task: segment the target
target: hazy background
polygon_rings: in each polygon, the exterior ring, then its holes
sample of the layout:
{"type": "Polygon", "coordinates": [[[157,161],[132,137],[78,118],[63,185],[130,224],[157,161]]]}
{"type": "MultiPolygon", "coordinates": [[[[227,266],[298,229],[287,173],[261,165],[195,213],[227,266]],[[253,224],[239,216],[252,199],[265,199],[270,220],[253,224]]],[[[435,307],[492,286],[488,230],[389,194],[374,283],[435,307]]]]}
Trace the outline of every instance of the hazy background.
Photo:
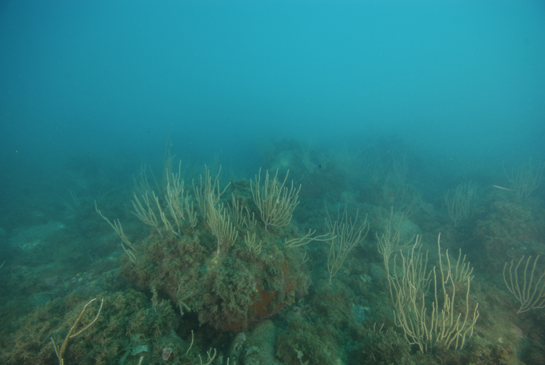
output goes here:
{"type": "Polygon", "coordinates": [[[61,176],[69,160],[83,156],[95,164],[114,164],[118,175],[124,179],[137,171],[141,162],[160,164],[168,129],[178,157],[204,163],[216,155],[238,168],[254,173],[261,163],[256,145],[284,137],[317,142],[330,148],[364,147],[385,139],[417,149],[425,156],[447,163],[468,163],[475,160],[497,166],[543,159],[545,135],[545,1],[112,1],[35,1],[2,1],[0,7],[0,202],[4,216],[22,195],[36,193],[48,176],[61,176]]]}

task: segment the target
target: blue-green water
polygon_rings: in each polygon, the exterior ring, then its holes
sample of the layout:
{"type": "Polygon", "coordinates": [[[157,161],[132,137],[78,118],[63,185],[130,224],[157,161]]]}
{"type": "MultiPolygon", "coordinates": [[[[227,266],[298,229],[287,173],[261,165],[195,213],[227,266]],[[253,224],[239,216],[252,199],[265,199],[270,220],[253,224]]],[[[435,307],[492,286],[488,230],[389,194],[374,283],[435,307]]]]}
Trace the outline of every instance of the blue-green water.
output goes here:
{"type": "Polygon", "coordinates": [[[230,1],[109,1],[5,1],[0,7],[0,205],[0,359],[8,364],[102,364],[371,364],[540,364],[545,363],[544,306],[545,200],[543,173],[545,158],[545,6],[539,1],[515,2],[230,1]],[[397,242],[386,260],[380,242],[397,242]],[[456,265],[461,250],[471,274],[456,265]],[[421,326],[402,325],[401,314],[421,326]],[[121,224],[124,233],[117,235],[111,225],[121,224]],[[419,268],[422,275],[411,276],[410,267],[419,268]]]}

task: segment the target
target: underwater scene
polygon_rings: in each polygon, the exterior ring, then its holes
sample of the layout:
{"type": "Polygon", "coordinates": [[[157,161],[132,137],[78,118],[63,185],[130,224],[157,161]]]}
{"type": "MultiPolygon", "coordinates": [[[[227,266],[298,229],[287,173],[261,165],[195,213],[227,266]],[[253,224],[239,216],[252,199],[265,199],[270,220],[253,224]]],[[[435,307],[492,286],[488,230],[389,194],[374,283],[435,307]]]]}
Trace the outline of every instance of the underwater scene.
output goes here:
{"type": "Polygon", "coordinates": [[[5,1],[0,7],[0,276],[0,364],[354,365],[362,364],[545,365],[545,13],[543,1],[78,1],[32,1],[5,1]]]}

